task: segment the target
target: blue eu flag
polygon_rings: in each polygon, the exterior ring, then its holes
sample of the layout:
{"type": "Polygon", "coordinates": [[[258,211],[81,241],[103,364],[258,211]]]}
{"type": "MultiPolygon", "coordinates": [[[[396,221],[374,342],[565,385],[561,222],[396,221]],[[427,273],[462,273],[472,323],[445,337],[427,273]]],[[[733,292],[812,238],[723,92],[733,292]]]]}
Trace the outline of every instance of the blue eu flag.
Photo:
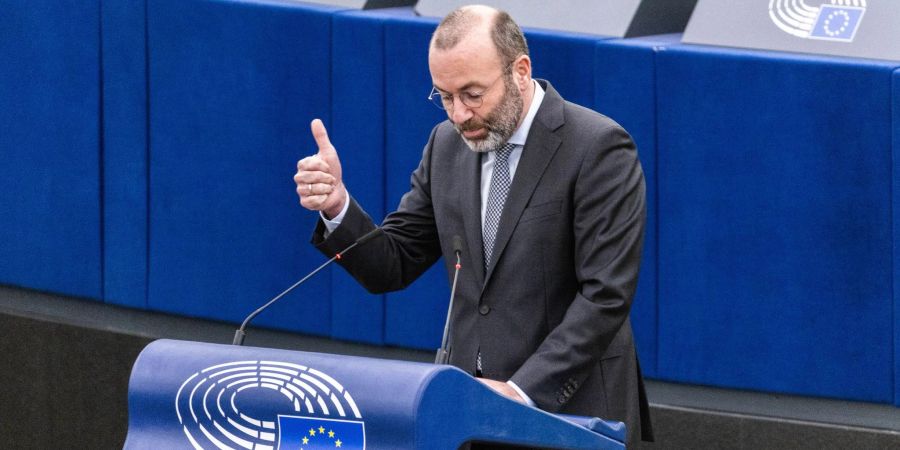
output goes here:
{"type": "Polygon", "coordinates": [[[278,449],[283,450],[287,449],[296,450],[342,449],[365,450],[365,439],[364,422],[357,421],[296,416],[283,416],[278,417],[280,435],[278,449]]]}
{"type": "Polygon", "coordinates": [[[810,38],[816,39],[852,42],[865,10],[865,8],[828,5],[823,5],[820,10],[818,18],[813,28],[810,33],[810,38]]]}

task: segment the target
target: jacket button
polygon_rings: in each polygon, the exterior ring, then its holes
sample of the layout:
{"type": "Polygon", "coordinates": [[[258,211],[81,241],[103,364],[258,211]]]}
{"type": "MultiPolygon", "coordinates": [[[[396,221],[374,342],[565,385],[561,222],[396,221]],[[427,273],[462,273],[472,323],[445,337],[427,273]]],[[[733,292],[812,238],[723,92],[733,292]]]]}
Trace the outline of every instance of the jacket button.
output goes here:
{"type": "Polygon", "coordinates": [[[491,308],[487,305],[482,305],[479,307],[479,311],[481,315],[486,315],[490,312],[491,308]]]}

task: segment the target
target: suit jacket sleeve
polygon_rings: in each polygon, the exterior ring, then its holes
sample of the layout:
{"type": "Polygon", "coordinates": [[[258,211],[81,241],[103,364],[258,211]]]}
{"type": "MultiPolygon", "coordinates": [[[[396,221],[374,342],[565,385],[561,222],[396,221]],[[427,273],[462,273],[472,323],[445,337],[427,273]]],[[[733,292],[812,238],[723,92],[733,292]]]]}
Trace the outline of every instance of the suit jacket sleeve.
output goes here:
{"type": "MultiPolygon", "coordinates": [[[[403,289],[414,281],[440,257],[440,247],[431,200],[430,176],[429,171],[430,157],[435,135],[433,130],[419,165],[411,176],[411,189],[402,198],[396,211],[388,215],[382,225],[383,234],[348,252],[339,262],[359,283],[372,293],[380,293],[403,289]]],[[[341,224],[326,237],[324,224],[319,220],[311,241],[324,254],[331,256],[376,227],[371,219],[354,199],[350,198],[348,210],[341,224]]]]}
{"type": "MultiPolygon", "coordinates": [[[[645,187],[643,174],[632,139],[622,128],[609,121],[596,132],[582,137],[585,148],[573,192],[573,227],[575,266],[578,289],[561,322],[552,329],[537,349],[514,374],[511,379],[543,410],[558,411],[597,366],[603,356],[623,350],[614,348],[626,339],[615,339],[628,317],[631,302],[636,286],[642,248],[645,217],[645,187]]],[[[630,326],[627,341],[631,345],[630,326]]]]}

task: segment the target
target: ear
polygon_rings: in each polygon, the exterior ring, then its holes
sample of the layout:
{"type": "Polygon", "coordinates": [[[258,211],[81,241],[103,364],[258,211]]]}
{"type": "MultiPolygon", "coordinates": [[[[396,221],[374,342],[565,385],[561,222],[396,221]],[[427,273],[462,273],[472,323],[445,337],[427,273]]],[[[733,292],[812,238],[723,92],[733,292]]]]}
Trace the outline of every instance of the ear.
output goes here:
{"type": "Polygon", "coordinates": [[[512,69],[515,80],[520,89],[526,89],[531,81],[531,62],[528,55],[521,55],[514,61],[512,69]]]}

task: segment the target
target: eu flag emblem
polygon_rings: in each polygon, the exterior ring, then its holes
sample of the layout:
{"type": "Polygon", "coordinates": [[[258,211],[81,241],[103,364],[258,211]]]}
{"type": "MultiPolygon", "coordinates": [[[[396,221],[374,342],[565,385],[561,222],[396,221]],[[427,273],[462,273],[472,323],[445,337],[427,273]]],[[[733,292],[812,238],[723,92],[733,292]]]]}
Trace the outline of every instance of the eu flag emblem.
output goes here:
{"type": "Polygon", "coordinates": [[[823,5],[820,9],[818,17],[814,26],[810,33],[809,37],[815,39],[852,42],[865,11],[865,9],[858,7],[827,5],[823,5]]]}
{"type": "Polygon", "coordinates": [[[280,434],[278,449],[314,450],[327,449],[331,450],[340,449],[365,450],[365,438],[364,423],[359,421],[280,415],[278,417],[280,434]]]}

